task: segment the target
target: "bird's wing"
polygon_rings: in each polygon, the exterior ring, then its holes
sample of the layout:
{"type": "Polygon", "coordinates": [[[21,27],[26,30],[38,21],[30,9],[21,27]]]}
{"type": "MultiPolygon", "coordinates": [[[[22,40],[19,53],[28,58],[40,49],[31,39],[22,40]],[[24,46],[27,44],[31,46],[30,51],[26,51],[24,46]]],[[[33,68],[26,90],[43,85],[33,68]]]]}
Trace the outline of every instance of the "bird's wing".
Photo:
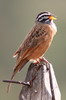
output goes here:
{"type": "MultiPolygon", "coordinates": [[[[39,45],[44,39],[43,37],[47,34],[47,33],[46,29],[45,31],[46,27],[44,27],[41,25],[37,25],[39,24],[35,25],[33,29],[31,31],[26,37],[25,39],[16,52],[15,51],[14,57],[17,56],[17,61],[18,59],[22,59],[28,56],[30,54],[28,52],[32,51],[32,49],[39,45]]],[[[19,60],[19,61],[20,61],[21,60],[19,60]]]]}

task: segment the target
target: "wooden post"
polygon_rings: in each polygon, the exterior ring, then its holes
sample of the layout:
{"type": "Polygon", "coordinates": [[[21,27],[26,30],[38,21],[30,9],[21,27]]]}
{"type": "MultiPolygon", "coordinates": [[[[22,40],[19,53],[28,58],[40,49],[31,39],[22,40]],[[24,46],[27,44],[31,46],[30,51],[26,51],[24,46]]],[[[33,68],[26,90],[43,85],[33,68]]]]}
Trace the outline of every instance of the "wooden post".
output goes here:
{"type": "Polygon", "coordinates": [[[48,64],[46,65],[43,60],[40,64],[34,64],[32,63],[29,67],[26,77],[25,82],[29,82],[30,81],[31,82],[31,86],[24,85],[21,90],[19,97],[19,100],[61,100],[61,96],[59,88],[56,80],[52,65],[50,64],[48,64]]]}

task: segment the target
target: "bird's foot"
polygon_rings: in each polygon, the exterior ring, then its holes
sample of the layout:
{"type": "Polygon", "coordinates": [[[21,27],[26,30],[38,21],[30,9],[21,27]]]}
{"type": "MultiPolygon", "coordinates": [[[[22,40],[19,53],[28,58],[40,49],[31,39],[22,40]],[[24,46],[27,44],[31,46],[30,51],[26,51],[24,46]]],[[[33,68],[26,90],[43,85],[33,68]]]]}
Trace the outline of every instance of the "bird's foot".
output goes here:
{"type": "Polygon", "coordinates": [[[43,57],[38,59],[40,60],[38,61],[44,61],[46,63],[50,63],[43,57]]]}
{"type": "Polygon", "coordinates": [[[42,61],[44,61],[48,71],[49,69],[50,63],[47,61],[49,60],[47,60],[43,57],[41,58],[39,58],[40,63],[42,61]]]}
{"type": "Polygon", "coordinates": [[[34,64],[39,64],[40,62],[39,58],[38,60],[37,58],[34,62],[34,64]]]}
{"type": "Polygon", "coordinates": [[[34,63],[35,64],[40,64],[40,62],[44,61],[44,62],[46,66],[47,70],[49,70],[50,63],[47,61],[49,60],[47,60],[43,57],[41,58],[40,56],[40,58],[35,60],[34,63]]]}

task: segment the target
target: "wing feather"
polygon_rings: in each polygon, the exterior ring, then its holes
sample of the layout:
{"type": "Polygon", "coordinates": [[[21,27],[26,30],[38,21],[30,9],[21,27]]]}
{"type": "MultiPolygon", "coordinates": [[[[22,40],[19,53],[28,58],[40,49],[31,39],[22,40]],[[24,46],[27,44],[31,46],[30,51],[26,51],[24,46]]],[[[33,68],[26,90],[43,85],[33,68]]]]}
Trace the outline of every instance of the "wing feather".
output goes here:
{"type": "Polygon", "coordinates": [[[31,52],[33,50],[31,49],[37,46],[41,43],[42,39],[45,39],[43,37],[47,34],[46,30],[41,26],[43,25],[40,25],[36,24],[31,31],[26,37],[25,39],[16,52],[15,51],[14,57],[18,56],[17,57],[17,61],[20,57],[20,59],[24,59],[23,58],[28,56],[30,54],[27,52],[31,52]]]}

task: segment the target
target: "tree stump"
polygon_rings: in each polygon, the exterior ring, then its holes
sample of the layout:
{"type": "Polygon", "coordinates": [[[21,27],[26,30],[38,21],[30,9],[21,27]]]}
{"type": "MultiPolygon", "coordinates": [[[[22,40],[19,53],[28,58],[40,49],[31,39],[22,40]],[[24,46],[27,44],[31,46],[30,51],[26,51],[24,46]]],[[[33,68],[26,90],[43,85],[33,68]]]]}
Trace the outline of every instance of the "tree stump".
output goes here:
{"type": "Polygon", "coordinates": [[[31,82],[31,86],[25,85],[22,87],[19,97],[19,100],[61,100],[61,96],[60,92],[56,79],[53,69],[53,68],[51,64],[47,64],[43,61],[42,60],[40,64],[36,64],[32,63],[29,67],[26,77],[25,82],[31,82]]]}

